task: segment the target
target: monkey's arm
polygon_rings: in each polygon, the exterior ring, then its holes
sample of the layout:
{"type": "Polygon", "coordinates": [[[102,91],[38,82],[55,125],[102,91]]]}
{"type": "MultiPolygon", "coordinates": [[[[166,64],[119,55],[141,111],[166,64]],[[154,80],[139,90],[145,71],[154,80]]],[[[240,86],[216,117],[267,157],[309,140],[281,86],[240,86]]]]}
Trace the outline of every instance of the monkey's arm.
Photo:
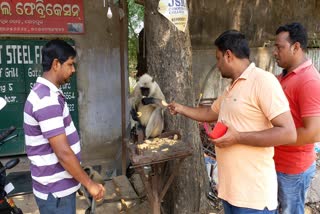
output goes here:
{"type": "Polygon", "coordinates": [[[163,110],[159,107],[152,112],[152,113],[148,122],[146,126],[145,135],[146,133],[146,138],[152,137],[156,137],[160,135],[162,132],[164,127],[164,123],[163,110]]]}
{"type": "Polygon", "coordinates": [[[136,110],[137,109],[131,108],[130,113],[131,116],[134,121],[140,122],[138,114],[136,110]]]}
{"type": "Polygon", "coordinates": [[[155,104],[152,106],[157,107],[166,108],[168,105],[169,104],[165,102],[167,101],[157,98],[152,97],[148,97],[146,98],[142,98],[141,101],[143,105],[146,105],[155,104]]]}
{"type": "Polygon", "coordinates": [[[160,99],[165,101],[165,97],[161,89],[157,83],[157,85],[158,89],[156,93],[153,97],[160,99]]]}
{"type": "Polygon", "coordinates": [[[129,97],[129,100],[128,100],[131,107],[132,108],[136,110],[138,105],[142,98],[142,96],[140,90],[138,86],[136,86],[132,92],[129,97]]]}

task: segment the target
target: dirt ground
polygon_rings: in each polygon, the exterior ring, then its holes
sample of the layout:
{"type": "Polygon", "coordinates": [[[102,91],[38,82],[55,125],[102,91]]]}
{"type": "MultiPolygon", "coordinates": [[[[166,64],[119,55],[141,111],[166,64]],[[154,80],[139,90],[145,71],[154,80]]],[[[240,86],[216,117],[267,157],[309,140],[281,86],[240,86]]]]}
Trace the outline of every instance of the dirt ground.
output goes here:
{"type": "MultiPolygon", "coordinates": [[[[105,202],[97,205],[95,210],[95,214],[120,214],[118,213],[125,214],[150,214],[150,209],[147,200],[139,200],[125,201],[117,200],[111,201],[106,200],[105,202]]],[[[36,204],[33,194],[26,194],[28,195],[16,196],[12,198],[15,202],[16,206],[20,208],[24,214],[38,214],[40,213],[36,204]]],[[[77,214],[85,214],[87,208],[90,206],[84,196],[77,195],[76,200],[77,214]]]]}
{"type": "MultiPolygon", "coordinates": [[[[306,214],[320,214],[320,202],[315,202],[317,203],[310,203],[306,204],[305,213],[306,214]]],[[[317,169],[319,172],[320,168],[320,153],[318,153],[317,156],[317,169]]]]}
{"type": "MultiPolygon", "coordinates": [[[[107,209],[109,214],[127,213],[138,214],[136,213],[142,214],[146,214],[150,213],[150,209],[146,200],[141,203],[135,205],[137,206],[132,206],[128,211],[124,211],[120,202],[116,203],[106,203],[97,207],[96,210],[96,214],[105,214],[107,209]]],[[[39,214],[37,206],[35,202],[33,194],[28,194],[30,195],[18,196],[13,198],[17,206],[23,210],[24,214],[39,214]]],[[[85,210],[88,208],[88,204],[83,196],[77,195],[77,214],[85,214],[85,210]]],[[[313,203],[306,206],[305,214],[320,214],[320,203],[313,203]]],[[[213,209],[212,213],[219,214],[223,214],[223,211],[221,201],[217,199],[209,202],[213,209]]]]}
{"type": "MultiPolygon", "coordinates": [[[[13,199],[16,205],[21,209],[24,214],[39,214],[38,208],[35,201],[33,194],[30,194],[26,195],[13,197],[13,199]]],[[[85,214],[85,211],[88,207],[88,205],[84,197],[77,195],[77,214],[85,214]]]]}
{"type": "MultiPolygon", "coordinates": [[[[130,201],[124,201],[118,200],[110,201],[106,200],[105,203],[99,205],[96,209],[96,214],[105,214],[107,209],[109,214],[115,214],[119,213],[128,214],[135,214],[137,213],[142,214],[146,214],[150,213],[150,209],[146,197],[141,199],[130,201]]],[[[23,213],[28,214],[39,214],[39,213],[33,194],[29,194],[27,195],[17,196],[13,198],[17,206],[22,209],[23,213]]],[[[213,193],[214,193],[208,202],[212,208],[211,214],[223,214],[223,210],[221,200],[217,198],[217,194],[213,185],[211,189],[213,193]]],[[[84,196],[77,195],[77,214],[85,214],[85,210],[89,207],[89,205],[84,196]]],[[[320,214],[320,202],[315,203],[310,203],[306,204],[305,214],[320,214]]],[[[21,161],[18,167],[15,167],[15,171],[18,171],[24,169],[26,164],[28,165],[27,159],[21,157],[21,161]]],[[[318,154],[317,166],[317,170],[320,170],[320,154],[318,154]]],[[[101,160],[97,160],[89,164],[94,165],[101,162],[101,160]]],[[[110,186],[106,186],[106,189],[110,190],[110,186]]],[[[108,166],[108,163],[104,164],[108,166]]]]}
{"type": "MultiPolygon", "coordinates": [[[[105,182],[105,188],[107,189],[104,203],[101,203],[96,206],[96,214],[106,214],[106,209],[108,214],[117,214],[122,213],[127,214],[136,213],[147,214],[149,209],[148,204],[144,201],[139,199],[133,200],[122,200],[118,197],[116,198],[117,192],[116,194],[115,189],[113,186],[113,182],[110,180],[105,182]],[[134,210],[140,210],[137,212],[134,210]]],[[[38,208],[35,201],[33,193],[12,197],[16,205],[22,210],[24,214],[39,214],[38,208]]],[[[90,206],[85,197],[77,194],[76,200],[77,214],[85,214],[86,209],[90,206]]],[[[29,168],[29,160],[24,156],[19,158],[20,162],[17,166],[10,170],[7,170],[7,174],[11,172],[15,172],[24,171],[29,168]]],[[[89,166],[99,165],[103,166],[102,167],[101,171],[106,172],[106,169],[113,163],[106,162],[103,160],[93,160],[85,163],[85,165],[91,165],[89,166]]],[[[2,157],[1,162],[5,163],[9,160],[2,157]]]]}

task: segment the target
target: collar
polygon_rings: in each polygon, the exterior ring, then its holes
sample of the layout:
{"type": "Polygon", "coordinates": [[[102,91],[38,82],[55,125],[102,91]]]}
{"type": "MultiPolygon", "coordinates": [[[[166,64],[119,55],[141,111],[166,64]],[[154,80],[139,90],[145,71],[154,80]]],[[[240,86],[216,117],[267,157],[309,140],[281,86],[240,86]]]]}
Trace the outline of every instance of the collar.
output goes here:
{"type": "MultiPolygon", "coordinates": [[[[290,73],[294,73],[296,74],[304,70],[304,68],[308,67],[312,65],[312,63],[311,59],[309,59],[307,60],[301,64],[300,65],[290,72],[290,73]]],[[[289,73],[286,73],[285,77],[288,76],[289,73]]],[[[284,73],[283,71],[281,77],[283,77],[283,73],[284,73]]]]}
{"type": "Polygon", "coordinates": [[[59,93],[64,96],[64,95],[61,89],[57,88],[53,83],[42,77],[38,77],[36,82],[47,86],[47,88],[48,86],[50,90],[56,93],[59,93]]]}
{"type": "Polygon", "coordinates": [[[306,60],[304,63],[303,63],[298,66],[298,67],[293,70],[292,71],[292,72],[297,73],[303,70],[303,69],[312,65],[312,63],[311,59],[306,60]]]}
{"type": "Polygon", "coordinates": [[[252,70],[255,68],[256,68],[255,63],[251,62],[250,64],[242,73],[232,84],[230,87],[230,89],[233,88],[234,85],[241,79],[245,80],[248,79],[249,75],[250,75],[252,70]]]}
{"type": "Polygon", "coordinates": [[[251,62],[250,64],[243,72],[238,78],[239,79],[247,79],[251,72],[256,66],[255,67],[255,63],[251,62]]]}

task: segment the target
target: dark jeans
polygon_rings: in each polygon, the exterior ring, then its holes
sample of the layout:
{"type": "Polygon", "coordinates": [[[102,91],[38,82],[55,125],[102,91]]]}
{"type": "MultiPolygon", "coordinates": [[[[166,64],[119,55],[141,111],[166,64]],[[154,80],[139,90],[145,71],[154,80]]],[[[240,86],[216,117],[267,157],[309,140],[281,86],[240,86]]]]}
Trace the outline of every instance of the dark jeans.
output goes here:
{"type": "Polygon", "coordinates": [[[40,213],[41,214],[76,214],[76,193],[66,196],[62,198],[56,198],[50,193],[47,200],[45,200],[35,197],[40,213]]]}
{"type": "Polygon", "coordinates": [[[276,212],[276,210],[271,210],[271,211],[266,208],[263,210],[258,210],[249,208],[237,207],[232,205],[226,201],[224,200],[222,200],[224,209],[224,214],[275,214],[276,212]]]}

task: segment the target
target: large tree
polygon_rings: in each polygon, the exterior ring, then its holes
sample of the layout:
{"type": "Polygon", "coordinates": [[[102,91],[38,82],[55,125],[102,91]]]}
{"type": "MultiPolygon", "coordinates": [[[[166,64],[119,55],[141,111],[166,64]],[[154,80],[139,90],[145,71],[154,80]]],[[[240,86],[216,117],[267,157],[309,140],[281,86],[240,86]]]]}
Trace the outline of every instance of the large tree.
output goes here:
{"type": "MultiPolygon", "coordinates": [[[[145,0],[145,27],[147,38],[146,46],[148,51],[148,56],[147,67],[148,73],[155,77],[168,101],[173,101],[192,106],[195,102],[195,96],[193,84],[192,67],[192,52],[188,26],[185,32],[179,31],[172,23],[157,11],[159,0],[145,0]]],[[[166,213],[207,213],[207,203],[206,194],[208,187],[208,182],[201,147],[201,141],[199,135],[198,123],[182,116],[172,116],[166,113],[165,125],[167,130],[180,130],[182,135],[182,140],[191,144],[193,148],[193,156],[185,159],[179,170],[179,173],[166,196],[164,203],[166,213]]]]}

